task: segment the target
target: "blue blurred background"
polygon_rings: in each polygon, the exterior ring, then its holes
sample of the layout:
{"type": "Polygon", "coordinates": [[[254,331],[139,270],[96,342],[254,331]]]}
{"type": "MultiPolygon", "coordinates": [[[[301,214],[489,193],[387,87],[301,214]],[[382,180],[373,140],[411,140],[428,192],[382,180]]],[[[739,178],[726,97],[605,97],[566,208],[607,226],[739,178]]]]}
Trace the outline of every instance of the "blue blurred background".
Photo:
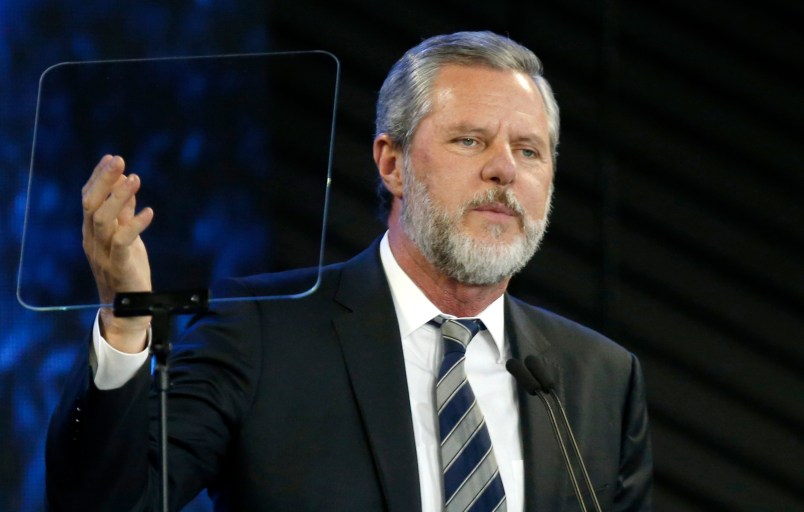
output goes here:
{"type": "MultiPolygon", "coordinates": [[[[804,70],[804,2],[785,0],[653,0],[504,0],[475,4],[462,0],[386,2],[355,0],[192,1],[0,0],[0,353],[0,511],[43,511],[43,453],[47,422],[69,367],[83,346],[94,312],[32,313],[16,303],[15,286],[39,75],[50,65],[66,61],[319,49],[333,52],[343,64],[325,261],[337,261],[357,253],[384,229],[376,217],[371,145],[375,96],[388,69],[403,51],[430,35],[458,30],[491,29],[530,46],[543,60],[562,109],[562,136],[553,219],[543,249],[510,287],[517,296],[596,328],[638,354],[645,368],[656,458],[656,509],[689,512],[804,511],[804,441],[804,264],[800,249],[804,241],[804,153],[801,142],[804,96],[799,77],[804,70]]],[[[218,243],[240,213],[211,206],[192,232],[210,266],[233,272],[276,232],[258,228],[227,244],[218,243]]],[[[317,253],[320,217],[306,208],[318,187],[299,185],[285,195],[283,227],[293,227],[293,255],[317,253]]],[[[311,164],[304,128],[322,107],[312,102],[298,106],[300,120],[280,127],[289,134],[286,150],[300,169],[311,164]]],[[[61,208],[68,227],[80,213],[77,196],[55,184],[41,196],[61,208]]],[[[232,129],[228,140],[259,152],[272,142],[232,129]]],[[[68,228],[54,227],[54,243],[81,234],[68,228]]],[[[91,167],[63,169],[84,177],[100,155],[82,155],[91,167]]],[[[126,160],[147,167],[146,151],[134,151],[126,160]]],[[[206,510],[205,495],[188,509],[206,510]]]]}
{"type": "MultiPolygon", "coordinates": [[[[265,9],[256,2],[187,1],[183,2],[28,1],[4,0],[0,2],[0,200],[0,252],[3,264],[0,268],[0,440],[2,444],[0,467],[0,510],[44,510],[44,442],[49,415],[58,399],[60,384],[83,343],[94,312],[35,313],[22,308],[15,299],[16,263],[21,241],[39,76],[46,68],[58,62],[234,53],[266,52],[271,48],[266,32],[265,9]]],[[[43,209],[57,209],[54,219],[62,218],[62,224],[54,222],[48,235],[55,245],[64,236],[80,242],[80,232],[74,231],[81,214],[75,187],[68,187],[69,178],[40,183],[36,199],[43,209]]],[[[234,220],[214,211],[198,221],[207,221],[194,238],[213,247],[234,220]]],[[[258,255],[266,237],[256,234],[238,245],[240,253],[216,256],[223,272],[234,270],[230,260],[241,258],[250,246],[258,255]]],[[[59,171],[85,179],[95,163],[77,168],[74,161],[66,161],[59,171]]],[[[140,168],[154,167],[154,157],[141,149],[131,164],[140,168]]],[[[36,274],[58,290],[68,287],[44,267],[36,274]]],[[[52,127],[50,131],[40,130],[40,143],[46,143],[54,132],[65,135],[64,127],[52,127]]],[[[192,97],[192,80],[178,81],[177,87],[184,86],[184,96],[192,97]]],[[[126,124],[126,112],[110,111],[106,115],[126,124]]],[[[88,162],[96,161],[101,154],[87,154],[88,162]]],[[[208,509],[202,496],[197,510],[208,509]]],[[[266,145],[262,139],[246,151],[266,145]]],[[[194,247],[199,254],[206,254],[205,247],[194,247]]],[[[148,140],[140,140],[141,147],[147,147],[148,140]]]]}

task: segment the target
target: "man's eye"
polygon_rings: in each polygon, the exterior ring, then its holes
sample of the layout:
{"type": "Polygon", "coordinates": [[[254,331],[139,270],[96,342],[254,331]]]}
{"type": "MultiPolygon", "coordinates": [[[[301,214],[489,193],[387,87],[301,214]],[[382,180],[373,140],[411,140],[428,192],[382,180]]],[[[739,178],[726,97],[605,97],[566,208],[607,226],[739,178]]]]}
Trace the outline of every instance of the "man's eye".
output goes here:
{"type": "Polygon", "coordinates": [[[539,154],[538,152],[531,149],[523,149],[522,151],[522,155],[527,158],[529,159],[534,158],[538,158],[539,154]]]}
{"type": "Polygon", "coordinates": [[[460,139],[459,140],[459,144],[466,147],[471,147],[475,146],[478,142],[474,139],[470,138],[462,138],[460,139]]]}

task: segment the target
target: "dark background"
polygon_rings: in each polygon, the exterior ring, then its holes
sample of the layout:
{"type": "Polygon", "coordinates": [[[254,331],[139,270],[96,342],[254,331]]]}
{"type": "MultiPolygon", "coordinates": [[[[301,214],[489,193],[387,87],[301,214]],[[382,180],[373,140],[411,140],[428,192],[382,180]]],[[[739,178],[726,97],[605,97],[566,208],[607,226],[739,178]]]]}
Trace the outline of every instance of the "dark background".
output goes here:
{"type": "MultiPolygon", "coordinates": [[[[343,64],[326,260],[332,262],[355,254],[383,230],[375,215],[374,172],[370,149],[376,93],[388,68],[406,49],[432,34],[468,29],[491,29],[526,44],[541,57],[562,109],[562,131],[554,214],[544,248],[511,287],[513,294],[589,325],[619,341],[641,358],[647,379],[656,461],[656,509],[662,511],[791,511],[803,509],[804,353],[804,267],[798,249],[804,241],[801,130],[804,119],[804,92],[796,78],[804,71],[804,3],[793,1],[736,2],[717,1],[501,1],[485,4],[447,0],[439,3],[331,1],[213,2],[0,0],[0,257],[0,454],[0,510],[42,510],[44,435],[59,389],[92,321],[92,313],[33,313],[18,306],[14,294],[38,77],[45,68],[60,61],[315,49],[329,50],[343,64]]],[[[60,190],[66,216],[79,214],[77,197],[60,190]]],[[[67,169],[63,172],[88,174],[90,169],[67,169]]]]}

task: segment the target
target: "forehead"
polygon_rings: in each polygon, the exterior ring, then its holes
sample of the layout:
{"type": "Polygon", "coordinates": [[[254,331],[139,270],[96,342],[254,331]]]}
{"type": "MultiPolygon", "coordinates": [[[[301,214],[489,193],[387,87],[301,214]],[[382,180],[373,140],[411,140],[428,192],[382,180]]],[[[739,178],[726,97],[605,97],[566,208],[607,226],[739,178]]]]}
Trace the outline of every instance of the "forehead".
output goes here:
{"type": "Polygon", "coordinates": [[[431,91],[431,104],[430,115],[446,122],[450,118],[459,118],[474,117],[479,121],[516,121],[547,129],[547,120],[543,99],[534,81],[526,74],[510,70],[501,70],[480,66],[447,65],[440,69],[434,81],[431,91]]]}

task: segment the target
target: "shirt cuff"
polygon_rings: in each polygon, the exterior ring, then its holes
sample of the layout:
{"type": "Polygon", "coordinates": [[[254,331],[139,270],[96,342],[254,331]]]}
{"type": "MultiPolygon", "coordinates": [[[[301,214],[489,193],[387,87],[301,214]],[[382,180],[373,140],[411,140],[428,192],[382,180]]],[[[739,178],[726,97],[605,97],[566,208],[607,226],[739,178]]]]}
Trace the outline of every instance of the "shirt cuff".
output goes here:
{"type": "Polygon", "coordinates": [[[142,352],[131,354],[119,351],[113,347],[101,336],[100,330],[99,311],[94,322],[92,337],[92,347],[94,352],[93,365],[94,375],[93,380],[96,387],[101,390],[110,390],[120,388],[129,381],[149,358],[149,349],[151,337],[150,327],[147,336],[147,346],[142,352]]]}

